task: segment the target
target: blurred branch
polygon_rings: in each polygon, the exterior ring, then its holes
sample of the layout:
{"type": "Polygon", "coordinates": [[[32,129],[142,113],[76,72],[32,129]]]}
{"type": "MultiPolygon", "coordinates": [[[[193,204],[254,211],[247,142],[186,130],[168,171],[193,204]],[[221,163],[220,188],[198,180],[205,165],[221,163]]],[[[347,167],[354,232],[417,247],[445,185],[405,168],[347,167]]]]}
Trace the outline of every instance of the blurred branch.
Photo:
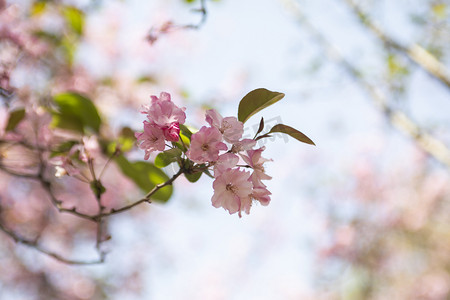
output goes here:
{"type": "Polygon", "coordinates": [[[301,10],[298,4],[293,0],[283,0],[297,19],[303,26],[309,30],[315,40],[322,48],[328,58],[339,65],[358,83],[362,86],[371,97],[373,101],[385,115],[393,126],[414,140],[418,146],[450,170],[450,150],[445,144],[425,131],[403,112],[396,110],[389,106],[386,96],[383,91],[363,78],[360,71],[340,54],[337,50],[308,20],[301,10]]]}
{"type": "Polygon", "coordinates": [[[33,248],[38,251],[59,261],[67,264],[78,265],[86,265],[99,264],[104,262],[105,257],[101,255],[97,260],[86,261],[82,260],[75,260],[66,258],[61,255],[54,252],[50,251],[39,245],[38,240],[33,240],[27,239],[7,228],[6,228],[2,222],[0,222],[0,231],[2,231],[16,242],[27,246],[33,248]]]}
{"type": "MultiPolygon", "coordinates": [[[[37,149],[40,160],[39,171],[35,174],[21,173],[11,170],[0,164],[0,170],[9,175],[20,178],[35,180],[39,182],[49,197],[52,205],[61,213],[68,213],[80,218],[91,221],[96,223],[97,227],[96,234],[96,248],[99,256],[99,260],[90,261],[72,260],[64,257],[54,252],[47,250],[38,244],[38,240],[30,240],[22,237],[6,227],[0,222],[0,230],[9,236],[15,241],[33,248],[42,253],[52,257],[63,263],[80,265],[97,264],[104,262],[107,253],[100,249],[102,244],[106,239],[102,239],[104,219],[110,216],[127,211],[145,202],[149,203],[152,196],[162,188],[171,184],[186,171],[182,168],[167,181],[155,186],[146,194],[144,198],[130,204],[117,209],[112,209],[108,212],[104,212],[105,207],[101,203],[101,192],[95,193],[95,197],[98,205],[98,213],[95,215],[89,215],[78,211],[76,207],[70,208],[62,208],[63,202],[57,199],[52,189],[52,184],[49,180],[45,179],[44,174],[47,168],[46,162],[43,158],[43,149],[37,149]]],[[[93,166],[93,161],[89,161],[89,166],[94,183],[99,183],[95,174],[93,166]]],[[[31,150],[31,145],[27,144],[31,150]]]]}
{"type": "Polygon", "coordinates": [[[146,38],[150,44],[154,44],[158,39],[161,35],[170,33],[177,30],[181,30],[190,29],[197,30],[201,28],[205,23],[207,18],[208,12],[206,8],[206,0],[200,0],[200,8],[194,9],[191,11],[197,12],[201,14],[201,18],[198,23],[194,23],[182,25],[178,25],[173,23],[172,21],[168,21],[158,27],[152,27],[149,32],[146,38]]]}
{"type": "Polygon", "coordinates": [[[401,53],[410,59],[411,61],[424,70],[433,77],[438,80],[449,88],[450,88],[450,74],[444,65],[430,53],[418,44],[414,44],[408,47],[403,46],[390,37],[385,34],[375,23],[371,21],[369,16],[358,7],[353,0],[344,0],[359,19],[362,24],[372,32],[374,33],[376,37],[382,41],[386,48],[393,49],[401,53]]]}

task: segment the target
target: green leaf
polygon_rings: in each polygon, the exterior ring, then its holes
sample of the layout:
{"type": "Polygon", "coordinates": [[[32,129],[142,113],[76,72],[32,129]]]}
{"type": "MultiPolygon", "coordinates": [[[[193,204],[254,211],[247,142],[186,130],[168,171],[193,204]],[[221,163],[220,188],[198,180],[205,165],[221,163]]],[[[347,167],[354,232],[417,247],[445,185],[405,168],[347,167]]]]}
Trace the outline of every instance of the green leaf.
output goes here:
{"type": "Polygon", "coordinates": [[[61,42],[61,36],[45,31],[41,30],[35,30],[37,31],[33,31],[32,34],[33,36],[46,42],[50,43],[54,46],[56,46],[60,44],[61,42]]]}
{"type": "Polygon", "coordinates": [[[447,5],[444,3],[437,3],[432,6],[432,10],[435,16],[441,19],[445,19],[447,16],[447,5]]]}
{"type": "Polygon", "coordinates": [[[253,115],[265,108],[277,102],[282,99],[285,95],[283,93],[273,92],[263,88],[259,88],[250,92],[240,101],[238,109],[238,120],[244,123],[253,115]]]}
{"type": "Polygon", "coordinates": [[[45,1],[37,1],[32,4],[30,12],[31,14],[31,16],[36,16],[41,14],[45,11],[47,4],[45,1]]]}
{"type": "Polygon", "coordinates": [[[67,141],[60,144],[51,152],[50,157],[52,157],[67,154],[71,150],[74,145],[78,144],[78,142],[76,141],[67,141]]]}
{"type": "Polygon", "coordinates": [[[202,174],[202,172],[197,172],[195,173],[191,173],[193,174],[187,173],[185,173],[185,178],[186,176],[187,180],[193,183],[197,181],[198,181],[202,174]]]}
{"type": "Polygon", "coordinates": [[[299,131],[289,126],[281,124],[278,124],[273,127],[272,128],[269,132],[270,133],[278,132],[287,134],[296,139],[304,143],[315,145],[315,143],[305,135],[299,131]]]}
{"type": "Polygon", "coordinates": [[[78,42],[76,38],[75,39],[73,35],[63,35],[65,36],[61,39],[61,43],[60,46],[66,62],[69,66],[73,66],[73,64],[75,60],[75,56],[77,48],[77,44],[78,42]]]}
{"type": "Polygon", "coordinates": [[[172,163],[177,161],[181,156],[182,155],[182,151],[181,150],[177,148],[173,148],[162,152],[157,155],[155,159],[155,166],[159,168],[162,168],[167,166],[172,163]]]}
{"type": "Polygon", "coordinates": [[[25,116],[25,109],[21,108],[13,111],[9,114],[9,118],[6,126],[5,131],[11,131],[15,129],[18,124],[22,121],[25,116]]]}
{"type": "Polygon", "coordinates": [[[80,10],[75,7],[71,6],[65,6],[63,9],[63,14],[67,23],[72,31],[78,35],[76,36],[80,36],[83,32],[84,24],[84,13],[80,10]]]}
{"type": "Polygon", "coordinates": [[[193,133],[192,133],[191,129],[189,129],[186,125],[182,125],[181,123],[180,128],[181,133],[182,133],[190,140],[193,133]]]}
{"type": "MultiPolygon", "coordinates": [[[[122,155],[120,155],[115,158],[115,161],[121,170],[123,174],[129,178],[145,193],[149,192],[153,188],[158,184],[163,183],[169,180],[169,177],[161,170],[150,163],[145,161],[130,162],[122,155]]],[[[162,188],[151,197],[153,199],[159,202],[167,202],[170,198],[172,194],[173,190],[172,184],[162,188]]]]}
{"type": "Polygon", "coordinates": [[[131,128],[127,127],[123,127],[120,132],[118,140],[118,142],[120,146],[120,151],[125,152],[130,151],[133,147],[136,141],[135,135],[133,130],[131,128]]]}
{"type": "Polygon", "coordinates": [[[76,131],[83,133],[85,133],[88,128],[98,133],[101,125],[101,119],[95,106],[91,100],[77,93],[71,92],[56,95],[53,99],[58,109],[58,111],[52,113],[53,115],[53,119],[51,125],[54,127],[76,131]]]}
{"type": "Polygon", "coordinates": [[[183,151],[183,152],[187,151],[187,148],[185,147],[189,147],[190,143],[190,138],[186,136],[183,132],[180,131],[180,136],[181,140],[180,139],[176,142],[172,142],[172,146],[173,145],[177,147],[183,151]],[[180,141],[182,140],[182,142],[180,141]]]}

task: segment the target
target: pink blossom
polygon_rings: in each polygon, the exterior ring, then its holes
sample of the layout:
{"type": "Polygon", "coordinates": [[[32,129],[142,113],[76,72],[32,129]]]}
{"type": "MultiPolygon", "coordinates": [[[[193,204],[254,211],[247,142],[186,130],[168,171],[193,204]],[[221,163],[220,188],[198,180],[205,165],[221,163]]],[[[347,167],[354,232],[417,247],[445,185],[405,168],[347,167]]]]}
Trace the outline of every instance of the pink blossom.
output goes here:
{"type": "Polygon", "coordinates": [[[167,127],[163,127],[163,132],[166,140],[174,142],[178,141],[179,138],[180,126],[178,122],[173,122],[167,127]]]}
{"type": "Polygon", "coordinates": [[[260,202],[263,206],[267,206],[270,202],[271,199],[270,198],[271,192],[267,190],[266,186],[262,185],[260,186],[254,186],[252,192],[251,197],[256,200],[260,202]]]}
{"type": "MultiPolygon", "coordinates": [[[[77,168],[73,163],[69,156],[57,156],[49,160],[51,164],[55,165],[55,177],[61,177],[65,175],[73,176],[78,174],[81,172],[77,168]]],[[[69,153],[70,156],[72,153],[72,149],[69,153]]]]}
{"type": "Polygon", "coordinates": [[[82,138],[82,146],[79,148],[80,152],[80,158],[82,161],[87,163],[89,159],[91,159],[100,154],[100,149],[97,138],[96,136],[86,137],[86,136],[82,138]]]}
{"type": "Polygon", "coordinates": [[[247,155],[240,155],[243,159],[254,171],[252,175],[252,180],[254,185],[257,186],[264,186],[264,184],[260,181],[263,180],[268,180],[272,178],[265,173],[265,170],[263,164],[268,161],[272,161],[270,159],[262,158],[261,153],[265,150],[265,146],[255,150],[249,150],[247,151],[247,155]]]}
{"type": "Polygon", "coordinates": [[[220,150],[227,150],[227,146],[222,142],[222,135],[217,128],[211,128],[203,126],[199,131],[191,136],[191,143],[190,148],[187,153],[188,158],[197,163],[213,162],[218,160],[220,150]]]}
{"type": "Polygon", "coordinates": [[[243,122],[238,121],[236,117],[227,117],[223,118],[215,109],[211,109],[206,112],[206,121],[213,127],[217,128],[223,135],[224,140],[230,143],[234,143],[238,141],[242,137],[243,131],[243,122]]]}
{"type": "Polygon", "coordinates": [[[222,207],[231,214],[238,212],[240,217],[242,211],[249,213],[252,202],[251,196],[252,190],[252,184],[250,181],[250,173],[239,169],[228,169],[215,179],[213,183],[214,193],[212,200],[212,205],[217,208],[222,207]]]}
{"type": "Polygon", "coordinates": [[[235,142],[232,147],[231,151],[234,153],[237,153],[241,151],[251,150],[256,144],[256,141],[252,139],[243,139],[243,140],[235,142]]]}
{"type": "Polygon", "coordinates": [[[145,150],[145,154],[144,159],[148,161],[150,154],[154,151],[163,151],[165,147],[165,142],[163,130],[158,126],[154,124],[144,121],[144,132],[140,133],[136,132],[135,135],[140,149],[145,150]]]}
{"type": "Polygon", "coordinates": [[[151,96],[151,105],[146,105],[142,107],[141,113],[147,114],[148,120],[151,122],[156,124],[162,128],[166,127],[170,127],[172,123],[176,122],[179,124],[184,124],[186,116],[184,112],[185,108],[180,108],[171,101],[171,97],[169,93],[162,92],[159,98],[155,96],[151,96]]]}
{"type": "Polygon", "coordinates": [[[2,107],[4,106],[0,107],[0,137],[4,135],[5,131],[9,118],[9,114],[8,110],[4,107],[2,107]]]}
{"type": "Polygon", "coordinates": [[[218,159],[214,165],[214,177],[217,177],[216,178],[225,171],[229,169],[234,168],[237,164],[239,160],[238,156],[232,153],[225,153],[221,155],[220,155],[218,159]]]}

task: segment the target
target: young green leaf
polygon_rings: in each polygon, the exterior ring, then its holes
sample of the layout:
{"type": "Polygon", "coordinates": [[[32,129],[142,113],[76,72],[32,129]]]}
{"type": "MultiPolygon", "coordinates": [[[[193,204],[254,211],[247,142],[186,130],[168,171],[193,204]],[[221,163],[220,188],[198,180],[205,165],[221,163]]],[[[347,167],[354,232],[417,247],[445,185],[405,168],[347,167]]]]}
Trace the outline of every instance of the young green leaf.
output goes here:
{"type": "Polygon", "coordinates": [[[315,145],[315,143],[305,135],[301,132],[289,126],[281,124],[278,124],[273,127],[272,128],[269,132],[270,133],[278,132],[287,134],[296,139],[304,143],[315,145]]]}
{"type": "Polygon", "coordinates": [[[264,121],[263,117],[262,117],[260,122],[258,130],[255,135],[255,138],[264,128],[264,121]]]}
{"type": "Polygon", "coordinates": [[[277,102],[282,99],[285,95],[282,93],[277,92],[273,92],[263,88],[259,88],[250,92],[240,101],[238,109],[238,120],[244,123],[253,115],[265,108],[277,102]]]}
{"type": "Polygon", "coordinates": [[[159,168],[162,168],[167,166],[172,163],[177,161],[181,156],[182,155],[182,151],[181,150],[177,148],[173,148],[162,152],[157,155],[155,159],[155,166],[159,168]]]}
{"type": "MultiPolygon", "coordinates": [[[[146,193],[158,184],[166,182],[169,178],[164,172],[150,163],[145,161],[130,162],[122,155],[120,155],[115,158],[115,161],[121,170],[123,174],[132,180],[142,191],[146,193]]],[[[172,194],[173,190],[172,184],[162,188],[151,197],[158,202],[167,202],[170,198],[172,194]]]]}
{"type": "Polygon", "coordinates": [[[25,116],[25,109],[21,108],[13,111],[9,114],[9,118],[6,126],[5,131],[11,131],[15,129],[18,124],[22,121],[25,116]]]}
{"type": "Polygon", "coordinates": [[[268,137],[272,137],[271,136],[269,133],[265,133],[267,134],[264,134],[255,138],[255,140],[257,140],[268,137]]]}
{"type": "Polygon", "coordinates": [[[99,132],[101,123],[101,119],[95,106],[90,99],[77,93],[71,92],[56,95],[53,98],[58,110],[53,112],[52,126],[70,130],[79,131],[77,132],[85,133],[86,129],[90,128],[96,132],[99,132]]]}
{"type": "Polygon", "coordinates": [[[193,133],[192,132],[186,125],[180,124],[180,129],[181,133],[182,133],[190,140],[193,133]]]}

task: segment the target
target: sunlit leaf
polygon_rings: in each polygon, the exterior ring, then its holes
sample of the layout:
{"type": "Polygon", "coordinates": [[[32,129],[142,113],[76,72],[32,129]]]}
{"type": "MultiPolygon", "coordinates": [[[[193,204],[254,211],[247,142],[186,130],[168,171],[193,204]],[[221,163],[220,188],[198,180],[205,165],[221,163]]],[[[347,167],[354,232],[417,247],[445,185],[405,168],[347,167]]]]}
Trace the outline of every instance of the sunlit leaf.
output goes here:
{"type": "Polygon", "coordinates": [[[32,16],[36,16],[41,14],[45,11],[47,4],[45,1],[38,1],[34,2],[31,8],[30,13],[32,16]]]}
{"type": "Polygon", "coordinates": [[[184,135],[190,139],[191,139],[191,135],[193,134],[191,130],[192,129],[189,129],[186,125],[182,125],[182,123],[180,126],[180,130],[184,135]]]}
{"type": "Polygon", "coordinates": [[[131,128],[127,127],[123,127],[120,132],[118,140],[120,147],[120,151],[125,152],[130,151],[133,147],[136,141],[135,135],[133,130],[131,128]]]}
{"type": "MultiPolygon", "coordinates": [[[[166,182],[169,178],[162,170],[156,167],[152,164],[148,162],[143,161],[131,162],[126,159],[123,155],[120,155],[114,159],[121,170],[123,174],[129,178],[145,193],[149,192],[153,188],[158,184],[166,182]]],[[[159,202],[167,202],[170,198],[172,194],[173,190],[172,184],[162,188],[150,198],[159,202]]]]}
{"type": "Polygon", "coordinates": [[[445,19],[447,16],[447,5],[444,3],[438,3],[432,6],[432,10],[435,16],[441,19],[445,19]]]}
{"type": "Polygon", "coordinates": [[[180,135],[181,141],[180,138],[177,142],[173,142],[172,144],[180,149],[184,152],[187,151],[187,148],[190,144],[190,138],[192,134],[190,130],[185,126],[184,125],[180,125],[180,135]]]}
{"type": "Polygon", "coordinates": [[[277,92],[273,92],[263,88],[259,88],[250,92],[240,101],[238,111],[238,120],[244,123],[253,115],[265,108],[275,103],[283,98],[285,94],[277,92]]]}
{"type": "Polygon", "coordinates": [[[157,155],[155,159],[155,165],[156,167],[161,168],[165,167],[174,162],[178,161],[182,154],[181,150],[177,148],[173,148],[162,152],[157,155]]]}
{"type": "Polygon", "coordinates": [[[75,33],[79,36],[83,33],[84,23],[84,13],[80,10],[75,7],[71,6],[65,6],[63,9],[63,14],[68,25],[72,30],[75,33]]]}
{"type": "Polygon", "coordinates": [[[389,74],[390,77],[397,76],[406,75],[410,72],[409,71],[398,59],[395,55],[390,54],[387,58],[387,62],[389,74]]]}
{"type": "Polygon", "coordinates": [[[278,132],[287,134],[292,137],[304,143],[315,145],[315,143],[309,138],[301,132],[289,126],[281,124],[276,124],[269,132],[269,133],[273,133],[278,132]]]}
{"type": "Polygon", "coordinates": [[[10,112],[8,121],[6,126],[5,131],[11,131],[15,129],[18,124],[22,121],[25,116],[25,109],[21,108],[23,109],[18,109],[11,112],[10,112]]]}
{"type": "Polygon", "coordinates": [[[57,107],[57,111],[53,112],[52,126],[65,129],[77,131],[83,133],[90,129],[96,132],[99,132],[101,120],[97,110],[91,100],[77,93],[71,92],[56,95],[53,99],[57,107]]]}

